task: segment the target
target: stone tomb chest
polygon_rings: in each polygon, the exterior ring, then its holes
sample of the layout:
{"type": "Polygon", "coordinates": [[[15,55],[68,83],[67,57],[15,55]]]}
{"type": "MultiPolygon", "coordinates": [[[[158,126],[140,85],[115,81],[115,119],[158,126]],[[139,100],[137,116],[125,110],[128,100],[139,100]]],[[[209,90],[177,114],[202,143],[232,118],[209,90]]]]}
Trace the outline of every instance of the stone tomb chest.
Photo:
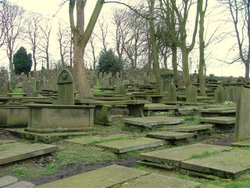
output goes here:
{"type": "Polygon", "coordinates": [[[58,81],[58,100],[56,104],[48,105],[37,105],[39,104],[28,105],[29,111],[29,119],[27,131],[36,132],[60,132],[77,131],[81,131],[88,130],[93,128],[94,110],[94,106],[90,105],[74,105],[74,84],[73,77],[68,70],[64,70],[59,74],[58,81]]]}

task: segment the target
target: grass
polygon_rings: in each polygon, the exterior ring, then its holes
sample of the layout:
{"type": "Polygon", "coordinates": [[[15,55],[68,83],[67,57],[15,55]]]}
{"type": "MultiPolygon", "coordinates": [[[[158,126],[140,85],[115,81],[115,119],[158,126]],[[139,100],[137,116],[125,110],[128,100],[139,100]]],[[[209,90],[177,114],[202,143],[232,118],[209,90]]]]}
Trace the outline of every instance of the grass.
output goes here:
{"type": "Polygon", "coordinates": [[[72,145],[68,145],[62,150],[54,153],[50,158],[51,158],[50,162],[47,162],[47,164],[40,164],[35,162],[25,163],[10,168],[7,172],[8,174],[12,174],[17,177],[35,178],[37,177],[53,175],[61,169],[64,168],[77,165],[81,166],[95,164],[103,164],[109,161],[118,159],[117,158],[117,156],[111,152],[102,150],[102,149],[90,146],[86,146],[84,147],[80,145],[76,145],[74,144],[72,145]]]}
{"type": "Polygon", "coordinates": [[[12,91],[12,93],[23,93],[23,89],[21,88],[14,88],[12,91]]]}
{"type": "Polygon", "coordinates": [[[190,121],[196,124],[199,124],[200,122],[201,116],[197,115],[193,115],[195,116],[185,116],[182,118],[186,121],[190,121]]]}
{"type": "Polygon", "coordinates": [[[201,159],[206,158],[213,155],[217,153],[218,152],[212,151],[204,151],[204,152],[196,154],[193,154],[190,159],[201,159]]]}

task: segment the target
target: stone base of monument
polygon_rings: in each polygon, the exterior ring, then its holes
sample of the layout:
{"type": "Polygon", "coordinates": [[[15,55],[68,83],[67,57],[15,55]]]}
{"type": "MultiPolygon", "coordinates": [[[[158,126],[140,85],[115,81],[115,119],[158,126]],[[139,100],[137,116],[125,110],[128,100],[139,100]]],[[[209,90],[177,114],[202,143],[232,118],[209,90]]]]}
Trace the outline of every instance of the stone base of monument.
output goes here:
{"type": "Polygon", "coordinates": [[[28,126],[26,130],[32,132],[40,133],[61,132],[69,132],[80,131],[91,130],[93,129],[94,111],[94,106],[89,105],[83,106],[85,105],[51,105],[33,104],[31,105],[27,105],[29,110],[29,117],[28,126]]]}
{"type": "Polygon", "coordinates": [[[28,123],[28,109],[26,106],[18,105],[3,105],[1,106],[0,107],[0,127],[3,128],[24,127],[26,127],[28,123]]]}

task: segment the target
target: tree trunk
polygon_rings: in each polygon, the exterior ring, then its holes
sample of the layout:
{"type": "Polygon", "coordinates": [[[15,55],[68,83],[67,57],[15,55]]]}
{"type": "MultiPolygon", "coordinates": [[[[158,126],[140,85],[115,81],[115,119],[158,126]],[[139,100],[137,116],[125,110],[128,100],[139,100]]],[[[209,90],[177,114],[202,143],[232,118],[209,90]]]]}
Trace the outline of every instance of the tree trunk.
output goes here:
{"type": "Polygon", "coordinates": [[[83,47],[76,41],[74,45],[74,61],[73,59],[75,78],[76,83],[76,87],[78,90],[80,99],[81,98],[91,98],[92,96],[92,95],[87,77],[86,71],[84,65],[84,58],[83,60],[84,52],[84,47],[83,47]],[[80,91],[82,92],[79,92],[80,91]]]}
{"type": "Polygon", "coordinates": [[[174,84],[177,85],[179,80],[179,78],[177,66],[177,48],[174,44],[171,48],[172,52],[172,65],[174,76],[174,84]]]}
{"type": "Polygon", "coordinates": [[[184,83],[187,88],[190,84],[191,84],[189,72],[189,66],[188,57],[189,53],[187,48],[184,46],[181,47],[182,57],[182,67],[183,71],[184,83]]]}
{"type": "Polygon", "coordinates": [[[204,25],[205,11],[203,11],[203,0],[199,2],[200,4],[199,12],[200,16],[199,29],[199,52],[200,56],[199,63],[199,81],[200,95],[202,96],[206,96],[205,85],[204,69],[205,63],[204,50],[205,50],[204,33],[204,25]]]}
{"type": "Polygon", "coordinates": [[[249,62],[247,63],[245,63],[245,78],[246,82],[249,82],[249,62]]]}
{"type": "Polygon", "coordinates": [[[155,33],[154,26],[154,19],[153,21],[154,15],[154,8],[155,0],[150,0],[149,4],[150,12],[149,27],[149,31],[151,47],[152,52],[153,64],[153,70],[155,75],[156,81],[156,86],[157,92],[161,93],[161,79],[159,63],[158,56],[158,47],[156,43],[155,33]]]}

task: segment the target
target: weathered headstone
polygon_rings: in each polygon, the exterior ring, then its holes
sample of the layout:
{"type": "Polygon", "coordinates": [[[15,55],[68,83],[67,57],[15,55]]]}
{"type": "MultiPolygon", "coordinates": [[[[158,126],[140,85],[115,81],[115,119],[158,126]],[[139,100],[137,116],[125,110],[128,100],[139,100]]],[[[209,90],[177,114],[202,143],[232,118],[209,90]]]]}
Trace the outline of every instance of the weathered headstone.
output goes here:
{"type": "Polygon", "coordinates": [[[250,89],[248,88],[239,88],[238,93],[237,110],[236,114],[236,118],[235,135],[236,141],[239,141],[248,138],[250,138],[250,114],[249,116],[250,110],[250,100],[249,102],[250,94],[250,89]]]}
{"type": "Polygon", "coordinates": [[[220,85],[216,88],[215,93],[215,101],[218,103],[224,103],[225,99],[225,95],[224,88],[220,85]]]}
{"type": "Polygon", "coordinates": [[[232,86],[228,86],[230,87],[226,87],[225,90],[225,100],[228,101],[236,102],[236,95],[237,97],[236,92],[236,88],[232,86]]]}
{"type": "Polygon", "coordinates": [[[166,70],[165,72],[161,74],[162,83],[162,87],[163,91],[167,91],[169,87],[172,82],[173,76],[173,72],[169,70],[166,70]]]}
{"type": "Polygon", "coordinates": [[[74,105],[74,84],[73,77],[69,71],[68,70],[64,70],[59,74],[58,79],[58,83],[57,81],[58,87],[58,104],[67,105],[74,105]]]}
{"type": "Polygon", "coordinates": [[[186,92],[186,102],[197,102],[197,88],[198,87],[191,85],[187,87],[186,92]]]}
{"type": "Polygon", "coordinates": [[[168,101],[177,101],[177,93],[175,84],[171,83],[168,89],[168,101]]]}

